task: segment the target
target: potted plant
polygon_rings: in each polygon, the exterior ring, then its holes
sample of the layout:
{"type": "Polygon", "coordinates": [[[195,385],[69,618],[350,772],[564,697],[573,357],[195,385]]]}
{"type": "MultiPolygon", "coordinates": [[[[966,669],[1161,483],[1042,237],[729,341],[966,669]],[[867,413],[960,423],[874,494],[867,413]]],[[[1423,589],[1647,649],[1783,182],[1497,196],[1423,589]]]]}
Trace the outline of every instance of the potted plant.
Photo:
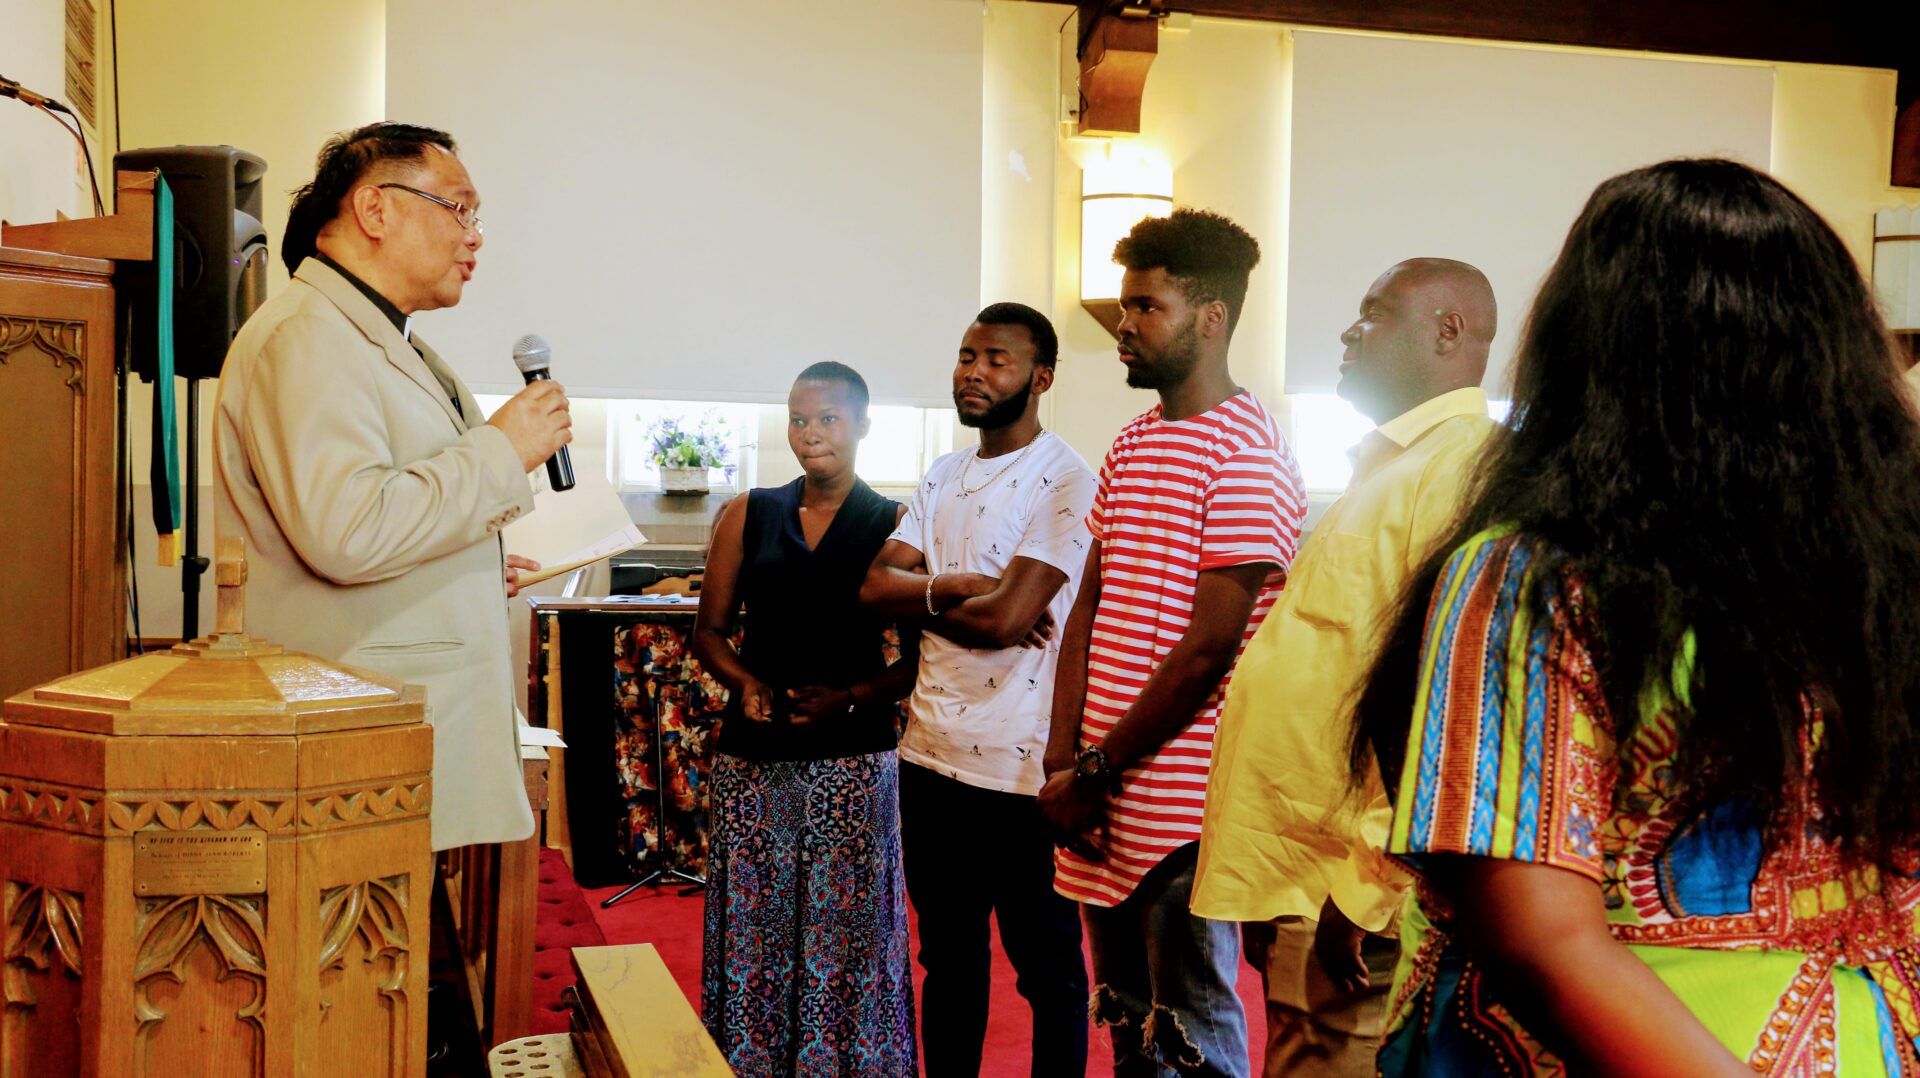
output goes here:
{"type": "Polygon", "coordinates": [[[707,493],[709,469],[724,468],[730,482],[733,474],[733,443],[724,420],[711,410],[700,421],[697,427],[687,427],[677,415],[664,417],[647,426],[647,435],[650,445],[650,459],[660,468],[662,492],[676,494],[707,493]]]}

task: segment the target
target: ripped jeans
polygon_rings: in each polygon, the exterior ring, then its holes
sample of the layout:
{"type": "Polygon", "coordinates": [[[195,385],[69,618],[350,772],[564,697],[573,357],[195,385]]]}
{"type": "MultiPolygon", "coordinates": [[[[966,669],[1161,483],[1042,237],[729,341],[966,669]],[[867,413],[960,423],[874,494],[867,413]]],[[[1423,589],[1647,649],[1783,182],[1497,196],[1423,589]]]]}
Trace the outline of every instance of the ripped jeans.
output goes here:
{"type": "Polygon", "coordinates": [[[1245,1015],[1235,987],[1240,956],[1239,924],[1198,918],[1188,911],[1198,850],[1197,842],[1182,846],[1151,871],[1132,895],[1116,907],[1082,906],[1092,969],[1090,1012],[1095,1023],[1107,1027],[1113,1045],[1115,1078],[1249,1078],[1248,1035],[1245,1015]]]}

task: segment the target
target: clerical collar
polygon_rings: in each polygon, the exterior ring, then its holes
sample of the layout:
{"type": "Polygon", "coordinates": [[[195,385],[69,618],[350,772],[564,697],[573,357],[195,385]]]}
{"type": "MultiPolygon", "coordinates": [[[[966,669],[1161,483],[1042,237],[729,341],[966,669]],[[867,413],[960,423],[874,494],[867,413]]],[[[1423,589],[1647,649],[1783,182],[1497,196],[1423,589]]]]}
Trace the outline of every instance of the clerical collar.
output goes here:
{"type": "Polygon", "coordinates": [[[388,318],[405,340],[410,337],[410,317],[403,314],[393,303],[356,275],[326,254],[315,250],[314,257],[341,275],[374,304],[379,311],[388,318]]]}

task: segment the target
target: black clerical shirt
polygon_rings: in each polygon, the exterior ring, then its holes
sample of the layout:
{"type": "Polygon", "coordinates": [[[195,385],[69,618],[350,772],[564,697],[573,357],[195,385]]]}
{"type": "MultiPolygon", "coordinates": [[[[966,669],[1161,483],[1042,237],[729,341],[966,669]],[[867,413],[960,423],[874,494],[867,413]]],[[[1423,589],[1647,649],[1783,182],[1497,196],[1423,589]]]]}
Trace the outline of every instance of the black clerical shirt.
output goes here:
{"type": "MultiPolygon", "coordinates": [[[[393,303],[367,283],[326,254],[316,251],[312,256],[338,273],[364,295],[393,325],[408,343],[412,344],[408,324],[409,320],[393,303]]],[[[451,401],[456,412],[464,418],[464,410],[461,406],[456,388],[443,379],[436,370],[434,374],[451,401]]]]}

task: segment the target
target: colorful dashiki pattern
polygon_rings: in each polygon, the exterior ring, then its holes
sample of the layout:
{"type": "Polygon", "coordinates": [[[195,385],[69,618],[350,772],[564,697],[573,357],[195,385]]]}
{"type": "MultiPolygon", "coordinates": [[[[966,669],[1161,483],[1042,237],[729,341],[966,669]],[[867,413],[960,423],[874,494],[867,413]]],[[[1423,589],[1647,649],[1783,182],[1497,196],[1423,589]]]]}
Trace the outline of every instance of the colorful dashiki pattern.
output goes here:
{"type": "MultiPolygon", "coordinates": [[[[1763,846],[1761,820],[1744,802],[1689,808],[1671,767],[1679,741],[1671,692],[1649,700],[1625,756],[1618,752],[1604,694],[1596,679],[1592,636],[1579,583],[1566,581],[1548,595],[1543,618],[1524,603],[1534,542],[1493,530],[1468,541],[1448,562],[1430,608],[1415,711],[1388,849],[1418,872],[1424,854],[1466,854],[1554,865],[1591,878],[1604,894],[1612,934],[1652,968],[1726,1046],[1762,1075],[1919,1076],[1920,880],[1844,864],[1818,835],[1819,809],[1809,781],[1799,784],[1804,830],[1781,849],[1763,846]]],[[[1446,904],[1423,883],[1402,927],[1402,954],[1379,1064],[1382,1075],[1562,1075],[1565,1068],[1518,1025],[1446,932],[1446,904]]],[[[1803,758],[1811,759],[1821,738],[1821,717],[1811,709],[1803,736],[1803,758]]]]}

